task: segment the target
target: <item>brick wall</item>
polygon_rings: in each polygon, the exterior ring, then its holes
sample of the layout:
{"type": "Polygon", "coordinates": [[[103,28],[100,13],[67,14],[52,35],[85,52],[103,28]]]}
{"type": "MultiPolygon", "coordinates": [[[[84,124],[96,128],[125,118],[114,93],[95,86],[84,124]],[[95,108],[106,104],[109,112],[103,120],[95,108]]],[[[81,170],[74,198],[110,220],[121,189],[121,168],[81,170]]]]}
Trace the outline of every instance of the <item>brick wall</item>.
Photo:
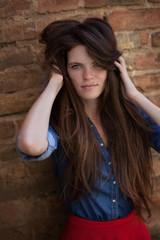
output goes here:
{"type": "MultiPolygon", "coordinates": [[[[62,1],[50,0],[0,0],[0,117],[0,208],[0,239],[3,240],[55,240],[59,239],[60,232],[63,230],[68,213],[63,204],[58,198],[58,194],[57,183],[54,175],[53,166],[51,159],[37,163],[34,162],[30,163],[22,161],[16,152],[14,144],[16,134],[21,123],[26,113],[44,87],[47,81],[47,75],[43,67],[43,47],[39,44],[38,39],[39,33],[46,25],[52,21],[60,19],[69,18],[81,20],[89,16],[107,17],[116,33],[120,47],[126,60],[130,75],[138,88],[155,103],[160,106],[160,1],[158,0],[92,0],[66,0],[62,1]]],[[[160,156],[153,150],[154,166],[157,178],[155,182],[154,198],[155,204],[152,221],[148,225],[149,229],[154,239],[160,239],[160,156]]]]}

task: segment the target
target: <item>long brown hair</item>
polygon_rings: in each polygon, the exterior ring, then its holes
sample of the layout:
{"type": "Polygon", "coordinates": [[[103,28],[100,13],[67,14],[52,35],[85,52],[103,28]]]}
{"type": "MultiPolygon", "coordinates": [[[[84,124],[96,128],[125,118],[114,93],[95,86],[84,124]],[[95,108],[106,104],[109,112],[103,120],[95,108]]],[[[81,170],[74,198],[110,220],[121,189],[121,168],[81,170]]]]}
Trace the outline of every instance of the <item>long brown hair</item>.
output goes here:
{"type": "Polygon", "coordinates": [[[79,44],[85,45],[90,56],[104,69],[108,70],[106,87],[99,99],[99,105],[101,122],[108,139],[108,148],[112,163],[112,172],[115,174],[117,182],[122,192],[131,198],[138,213],[142,217],[142,208],[146,209],[149,218],[151,214],[150,204],[151,202],[152,180],[153,169],[149,141],[147,132],[149,128],[135,106],[128,100],[124,96],[122,89],[122,81],[119,72],[114,65],[114,61],[122,54],[117,49],[117,42],[113,31],[110,25],[106,21],[96,18],[88,18],[82,23],[78,21],[70,20],[57,21],[50,24],[44,29],[41,35],[41,41],[46,44],[45,56],[47,65],[54,71],[59,71],[64,77],[64,85],[58,94],[54,103],[51,115],[51,123],[59,134],[65,157],[67,161],[67,166],[63,178],[63,192],[66,197],[70,196],[70,200],[79,199],[87,192],[92,194],[98,176],[101,180],[102,175],[101,170],[101,164],[103,160],[95,137],[92,131],[85,113],[82,101],[75,91],[72,85],[67,72],[67,53],[75,46],[79,44]]]}

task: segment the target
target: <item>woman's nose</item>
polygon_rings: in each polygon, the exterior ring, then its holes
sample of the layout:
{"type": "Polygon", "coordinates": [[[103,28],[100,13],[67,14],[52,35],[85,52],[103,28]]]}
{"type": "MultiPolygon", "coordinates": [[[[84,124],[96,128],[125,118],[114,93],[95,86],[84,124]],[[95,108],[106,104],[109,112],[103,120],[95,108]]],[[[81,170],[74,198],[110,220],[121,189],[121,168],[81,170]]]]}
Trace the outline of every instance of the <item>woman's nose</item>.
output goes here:
{"type": "Polygon", "coordinates": [[[92,78],[93,77],[93,73],[91,69],[90,68],[86,68],[86,70],[85,68],[83,74],[84,80],[88,80],[92,78]]]}

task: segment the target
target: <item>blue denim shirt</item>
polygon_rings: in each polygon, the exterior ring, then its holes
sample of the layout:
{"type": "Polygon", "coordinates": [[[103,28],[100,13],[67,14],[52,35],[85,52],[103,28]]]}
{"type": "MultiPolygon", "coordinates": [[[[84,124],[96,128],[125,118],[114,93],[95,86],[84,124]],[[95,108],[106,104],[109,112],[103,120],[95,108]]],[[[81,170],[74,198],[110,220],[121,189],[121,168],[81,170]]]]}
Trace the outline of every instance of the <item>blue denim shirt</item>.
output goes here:
{"type": "MultiPolygon", "coordinates": [[[[89,120],[91,126],[98,142],[100,149],[105,161],[102,165],[102,171],[103,175],[99,194],[97,196],[99,185],[99,179],[97,179],[96,185],[93,194],[86,198],[86,196],[79,201],[67,202],[67,207],[71,213],[82,218],[91,220],[100,221],[109,221],[124,217],[128,215],[134,208],[133,204],[131,199],[123,194],[120,189],[113,174],[108,178],[107,182],[105,181],[109,174],[111,167],[111,160],[107,148],[93,123],[89,120]]],[[[35,157],[24,154],[17,149],[20,154],[24,160],[35,161],[39,161],[44,159],[52,155],[55,167],[55,172],[58,179],[60,185],[61,180],[65,169],[65,164],[66,162],[59,160],[63,150],[58,136],[54,130],[50,127],[49,127],[47,139],[48,139],[48,147],[46,151],[42,155],[35,157]]],[[[151,147],[153,147],[156,151],[160,152],[160,127],[153,123],[153,121],[146,115],[144,115],[147,120],[152,124],[152,128],[156,131],[149,133],[151,147]]]]}

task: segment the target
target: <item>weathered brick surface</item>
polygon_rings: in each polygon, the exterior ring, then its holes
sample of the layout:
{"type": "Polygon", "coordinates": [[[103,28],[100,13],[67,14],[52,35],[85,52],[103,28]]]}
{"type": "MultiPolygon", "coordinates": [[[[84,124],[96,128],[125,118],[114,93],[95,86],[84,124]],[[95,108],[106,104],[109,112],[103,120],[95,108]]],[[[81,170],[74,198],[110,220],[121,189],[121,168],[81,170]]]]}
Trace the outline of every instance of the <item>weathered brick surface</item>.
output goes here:
{"type": "Polygon", "coordinates": [[[155,47],[160,47],[160,32],[155,32],[157,33],[153,33],[151,37],[152,37],[152,46],[155,47]]]}
{"type": "Polygon", "coordinates": [[[160,3],[160,0],[148,0],[149,3],[160,3]]]}
{"type": "MultiPolygon", "coordinates": [[[[25,169],[20,163],[21,162],[14,162],[10,168],[8,166],[8,169],[13,171],[12,175],[3,174],[3,177],[0,178],[1,182],[1,189],[0,202],[5,202],[6,198],[10,201],[18,199],[26,199],[32,197],[38,197],[47,195],[52,193],[53,195],[57,195],[58,191],[57,190],[57,182],[53,176],[54,170],[52,166],[53,173],[52,171],[48,176],[45,175],[41,172],[35,176],[28,176],[26,172],[27,172],[27,165],[25,165],[25,169]],[[17,171],[19,170],[20,172],[17,176],[16,174],[16,163],[17,165],[17,171]],[[24,170],[26,174],[23,178],[24,170]]],[[[39,168],[37,164],[37,172],[39,168]]],[[[28,217],[31,217],[30,212],[28,217]]]]}
{"type": "Polygon", "coordinates": [[[3,142],[4,143],[0,144],[0,160],[2,161],[11,162],[9,161],[14,161],[19,157],[14,145],[14,141],[13,140],[12,144],[7,144],[3,142]]]}
{"type": "MultiPolygon", "coordinates": [[[[14,227],[16,228],[12,228],[6,229],[4,228],[3,230],[1,227],[0,231],[0,235],[3,240],[9,240],[7,239],[18,240],[28,240],[28,234],[27,236],[20,232],[19,229],[19,228],[14,227]]],[[[30,239],[32,239],[31,237],[30,239]]],[[[32,238],[32,235],[31,236],[32,238]]]]}
{"type": "Polygon", "coordinates": [[[49,12],[53,12],[65,10],[72,9],[76,9],[78,7],[79,1],[77,0],[65,0],[61,1],[51,0],[38,0],[39,7],[39,11],[40,13],[49,12]]]}
{"type": "Polygon", "coordinates": [[[56,16],[45,15],[44,18],[40,18],[42,17],[36,19],[35,21],[36,27],[39,33],[41,33],[42,30],[50,23],[57,20],[60,20],[54,17],[56,16]]]}
{"type": "Polygon", "coordinates": [[[0,117],[1,115],[17,113],[22,112],[29,110],[29,109],[38,96],[39,96],[40,92],[40,91],[31,90],[27,90],[24,92],[19,92],[11,94],[5,95],[6,96],[2,95],[0,97],[0,117]]]}
{"type": "Polygon", "coordinates": [[[153,103],[160,107],[160,93],[157,93],[157,95],[156,93],[154,97],[154,95],[150,97],[148,97],[153,103]]]}
{"type": "Polygon", "coordinates": [[[15,47],[7,47],[9,48],[4,48],[0,49],[0,70],[4,70],[6,68],[14,66],[32,64],[33,62],[33,55],[31,49],[26,47],[19,49],[15,47]]]}
{"type": "Polygon", "coordinates": [[[160,200],[156,200],[158,201],[155,201],[155,205],[153,207],[152,214],[152,218],[149,224],[147,224],[148,228],[149,228],[150,232],[154,237],[156,236],[158,240],[158,237],[160,237],[160,231],[159,224],[160,208],[160,200]]]}
{"type": "Polygon", "coordinates": [[[7,202],[0,202],[0,220],[1,226],[6,222],[10,224],[13,223],[17,221],[17,210],[14,204],[10,202],[5,201],[7,202]]]}
{"type": "MultiPolygon", "coordinates": [[[[107,18],[116,32],[119,48],[122,52],[126,60],[126,64],[133,81],[139,90],[160,107],[160,0],[101,0],[97,1],[93,0],[67,0],[63,1],[47,0],[0,0],[0,7],[0,115],[0,227],[0,240],[59,240],[60,234],[64,229],[68,213],[63,203],[59,199],[59,193],[57,181],[55,177],[53,162],[51,158],[41,162],[33,162],[23,161],[20,157],[15,148],[15,139],[21,124],[28,110],[44,88],[48,80],[48,76],[43,64],[44,60],[44,46],[39,43],[39,35],[43,28],[51,22],[61,19],[73,19],[81,21],[87,17],[94,17],[107,18]]],[[[150,223],[147,225],[153,237],[152,240],[160,239],[160,155],[156,152],[152,150],[155,173],[157,181],[154,178],[154,186],[153,199],[156,204],[153,208],[153,215],[150,223]]]]}
{"type": "Polygon", "coordinates": [[[142,76],[138,76],[133,78],[132,79],[137,87],[144,91],[149,91],[151,89],[158,88],[156,89],[160,88],[160,80],[159,82],[160,77],[160,73],[156,74],[155,73],[151,74],[143,74],[142,76]]]}
{"type": "Polygon", "coordinates": [[[85,0],[85,7],[91,7],[92,8],[105,6],[106,0],[102,0],[96,1],[98,0],[85,0]]]}
{"type": "Polygon", "coordinates": [[[34,22],[30,22],[26,21],[25,22],[21,22],[9,24],[10,25],[6,24],[6,23],[1,26],[0,37],[0,43],[5,42],[13,42],[18,40],[22,40],[31,39],[35,38],[37,34],[36,31],[34,22]]]}
{"type": "Polygon", "coordinates": [[[29,88],[38,87],[44,83],[44,74],[39,66],[34,66],[36,65],[27,68],[23,67],[21,67],[14,69],[9,69],[5,71],[1,71],[0,74],[0,93],[9,93],[24,90],[29,88]]]}
{"type": "Polygon", "coordinates": [[[144,0],[125,0],[121,1],[117,0],[102,0],[98,1],[94,0],[85,0],[85,6],[88,7],[94,8],[95,7],[100,7],[104,6],[108,7],[113,6],[117,6],[121,5],[124,6],[133,5],[137,5],[137,4],[139,5],[144,3],[144,0]]]}
{"type": "Polygon", "coordinates": [[[0,18],[3,18],[10,17],[17,14],[21,15],[22,14],[22,10],[28,10],[30,8],[32,0],[1,0],[0,3],[0,18]]]}
{"type": "MultiPolygon", "coordinates": [[[[154,192],[153,197],[154,201],[157,201],[159,199],[160,201],[160,176],[157,176],[154,181],[154,192]]],[[[156,172],[160,171],[160,163],[158,162],[160,162],[158,159],[156,163],[155,161],[155,170],[156,172]]]]}
{"type": "Polygon", "coordinates": [[[8,183],[10,181],[15,181],[17,179],[24,178],[25,176],[25,170],[24,163],[21,161],[16,161],[14,162],[1,162],[0,177],[2,182],[3,181],[4,183],[8,183]]]}
{"type": "Polygon", "coordinates": [[[128,55],[127,61],[128,65],[128,67],[132,70],[144,70],[155,69],[159,69],[160,63],[160,50],[159,52],[157,51],[155,52],[151,51],[153,52],[140,53],[133,55],[128,55]]]}
{"type": "Polygon", "coordinates": [[[116,35],[118,43],[118,45],[119,49],[123,50],[125,49],[129,49],[127,50],[131,49],[140,48],[143,46],[141,45],[147,44],[149,39],[149,35],[146,33],[121,33],[116,35]]]}
{"type": "Polygon", "coordinates": [[[3,138],[13,137],[15,132],[15,127],[12,120],[9,119],[9,120],[6,118],[1,118],[0,121],[0,138],[4,139],[3,138]]]}
{"type": "Polygon", "coordinates": [[[157,9],[141,9],[114,11],[113,12],[108,18],[108,20],[112,26],[113,26],[114,30],[119,31],[134,30],[138,30],[150,28],[158,28],[160,25],[160,8],[155,8],[157,9]]]}

